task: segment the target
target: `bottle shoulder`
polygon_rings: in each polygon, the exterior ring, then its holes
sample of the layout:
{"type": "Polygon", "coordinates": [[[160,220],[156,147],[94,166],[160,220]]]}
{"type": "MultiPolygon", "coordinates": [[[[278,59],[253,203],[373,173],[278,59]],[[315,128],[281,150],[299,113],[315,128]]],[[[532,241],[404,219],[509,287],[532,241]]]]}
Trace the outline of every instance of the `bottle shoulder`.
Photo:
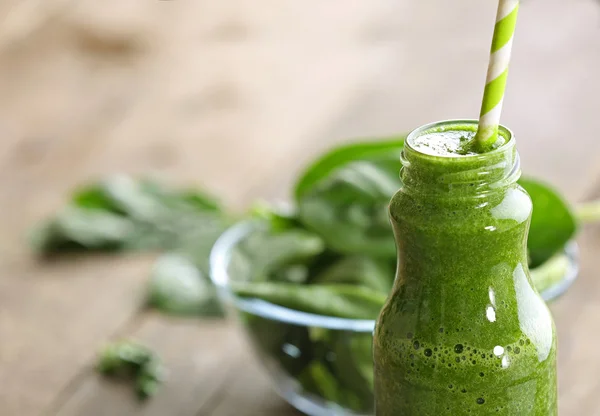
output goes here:
{"type": "Polygon", "coordinates": [[[456,345],[467,347],[490,354],[500,351],[522,351],[524,345],[534,352],[540,362],[549,358],[554,352],[556,341],[556,331],[551,312],[532,284],[525,266],[518,265],[510,276],[500,276],[503,280],[494,285],[493,283],[464,285],[460,282],[447,282],[443,284],[428,284],[416,285],[407,279],[403,282],[400,276],[376,323],[375,336],[376,342],[409,345],[417,343],[420,347],[428,345],[446,349],[456,345]]]}

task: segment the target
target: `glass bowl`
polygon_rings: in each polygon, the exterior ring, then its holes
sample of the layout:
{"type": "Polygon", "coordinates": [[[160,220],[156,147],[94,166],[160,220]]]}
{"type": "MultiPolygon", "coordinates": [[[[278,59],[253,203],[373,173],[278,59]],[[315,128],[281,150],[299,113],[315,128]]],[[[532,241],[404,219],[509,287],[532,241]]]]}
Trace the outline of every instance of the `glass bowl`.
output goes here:
{"type": "MultiPolygon", "coordinates": [[[[252,264],[238,250],[250,234],[268,232],[264,223],[249,221],[235,225],[224,233],[214,245],[211,255],[211,278],[217,289],[218,296],[227,312],[236,318],[255,353],[271,377],[276,391],[294,407],[310,416],[373,416],[373,383],[371,347],[375,320],[358,320],[316,315],[290,309],[260,300],[238,298],[231,289],[230,282],[243,281],[250,278],[252,264]]],[[[549,302],[564,293],[578,276],[578,247],[573,241],[564,249],[570,263],[563,278],[541,293],[544,299],[549,302]]]]}

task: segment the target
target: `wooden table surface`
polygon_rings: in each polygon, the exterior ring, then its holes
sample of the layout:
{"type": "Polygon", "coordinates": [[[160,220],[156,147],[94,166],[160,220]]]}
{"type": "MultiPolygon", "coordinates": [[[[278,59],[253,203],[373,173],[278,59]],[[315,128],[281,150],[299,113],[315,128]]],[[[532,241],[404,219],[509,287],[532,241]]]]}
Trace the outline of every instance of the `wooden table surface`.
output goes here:
{"type": "MultiPolygon", "coordinates": [[[[262,0],[260,8],[251,0],[129,2],[80,0],[31,1],[5,0],[0,7],[0,184],[0,416],[289,416],[298,414],[273,393],[269,382],[233,326],[222,321],[175,320],[139,310],[152,256],[70,258],[48,264],[35,263],[24,240],[27,228],[62,205],[70,189],[84,181],[111,173],[152,174],[174,184],[202,184],[222,196],[229,206],[240,210],[255,198],[287,198],[291,182],[301,167],[323,149],[352,137],[386,135],[407,130],[427,121],[477,115],[495,3],[478,0],[370,0],[336,0],[324,1],[262,0]],[[123,336],[134,337],[158,350],[170,370],[169,381],[157,397],[141,406],[128,389],[101,381],[92,369],[96,351],[105,341],[123,336]]],[[[557,186],[574,203],[600,195],[600,142],[597,137],[600,53],[600,8],[595,0],[560,0],[539,0],[524,3],[503,121],[517,132],[525,172],[543,177],[557,186]]],[[[581,232],[582,268],[580,279],[567,295],[552,305],[560,336],[560,414],[599,416],[600,357],[597,353],[600,282],[595,273],[600,265],[600,229],[591,226],[581,232]]]]}

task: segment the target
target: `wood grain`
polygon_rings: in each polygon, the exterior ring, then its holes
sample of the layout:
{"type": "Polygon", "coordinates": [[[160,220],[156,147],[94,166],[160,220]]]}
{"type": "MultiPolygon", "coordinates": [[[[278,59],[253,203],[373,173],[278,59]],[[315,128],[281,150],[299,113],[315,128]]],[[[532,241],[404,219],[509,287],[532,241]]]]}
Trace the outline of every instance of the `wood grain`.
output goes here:
{"type": "Polygon", "coordinates": [[[219,321],[196,322],[181,320],[171,320],[155,315],[145,315],[139,329],[131,330],[130,337],[151,347],[161,356],[169,370],[168,382],[158,396],[146,403],[140,403],[132,393],[131,387],[105,381],[90,367],[65,393],[66,401],[57,405],[46,415],[67,416],[104,416],[123,415],[140,416],[189,415],[236,416],[242,408],[245,416],[262,416],[268,414],[287,416],[300,416],[297,412],[276,395],[271,386],[272,382],[252,355],[236,326],[219,321]]]}
{"type": "Polygon", "coordinates": [[[0,399],[2,416],[36,416],[54,401],[63,387],[69,384],[90,361],[99,345],[126,326],[137,313],[142,299],[143,282],[149,270],[148,256],[141,258],[79,258],[75,260],[66,260],[51,264],[14,264],[3,267],[0,282],[0,356],[0,399]]]}
{"type": "MultiPolygon", "coordinates": [[[[33,261],[24,237],[31,224],[60,208],[71,189],[83,182],[117,172],[157,176],[172,184],[202,184],[223,197],[227,205],[240,211],[256,198],[286,198],[298,170],[324,149],[353,137],[371,137],[402,132],[435,119],[477,115],[488,51],[489,28],[482,16],[494,17],[494,4],[477,0],[372,0],[336,0],[328,1],[264,0],[264,8],[249,0],[136,2],[80,0],[35,1],[7,0],[0,5],[0,16],[6,24],[0,31],[0,197],[0,408],[1,416],[67,415],[289,416],[296,414],[271,390],[268,379],[232,327],[213,322],[172,321],[139,312],[151,257],[78,258],[45,265],[33,261]],[[96,349],[116,335],[136,336],[160,350],[172,371],[169,383],[156,399],[141,407],[126,388],[103,382],[91,369],[96,349]]],[[[524,171],[546,177],[575,202],[588,195],[590,181],[599,175],[596,115],[600,84],[594,72],[600,64],[597,5],[591,0],[571,0],[566,11],[562,0],[549,0],[524,4],[504,119],[518,134],[524,171]]],[[[600,415],[595,395],[600,359],[595,354],[599,285],[595,279],[600,230],[591,228],[582,235],[582,277],[568,294],[552,306],[560,333],[561,415],[600,415]]]]}
{"type": "Polygon", "coordinates": [[[239,358],[240,340],[236,332],[229,326],[220,321],[198,323],[194,320],[171,320],[155,315],[145,315],[139,328],[130,331],[129,337],[151,347],[160,355],[169,371],[168,381],[160,395],[144,403],[137,400],[131,386],[125,386],[103,380],[91,367],[65,394],[67,398],[64,403],[57,403],[57,409],[47,413],[59,416],[75,416],[79,415],[100,416],[129,415],[158,416],[171,415],[176,416],[195,415],[196,410],[202,408],[221,395],[223,390],[229,390],[228,384],[238,372],[241,362],[239,358]]]}

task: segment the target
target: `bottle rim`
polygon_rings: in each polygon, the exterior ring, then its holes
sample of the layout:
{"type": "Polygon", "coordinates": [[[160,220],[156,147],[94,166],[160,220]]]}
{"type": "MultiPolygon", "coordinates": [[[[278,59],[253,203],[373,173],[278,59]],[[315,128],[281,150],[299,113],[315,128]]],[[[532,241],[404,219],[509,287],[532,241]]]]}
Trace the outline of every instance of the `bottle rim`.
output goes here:
{"type": "Polygon", "coordinates": [[[472,186],[474,191],[482,191],[499,187],[516,182],[520,176],[520,158],[516,148],[516,140],[512,131],[504,126],[499,126],[499,132],[507,141],[491,151],[482,154],[454,155],[433,155],[416,149],[413,145],[414,139],[428,133],[455,130],[476,131],[478,124],[478,120],[460,119],[434,122],[424,125],[412,131],[407,137],[401,156],[402,167],[401,174],[404,184],[409,186],[416,185],[424,187],[431,185],[441,191],[454,189],[458,186],[472,186]],[[405,175],[409,172],[419,171],[417,175],[419,181],[413,185],[411,179],[405,175]]]}
{"type": "Polygon", "coordinates": [[[434,122],[423,125],[411,131],[408,135],[405,142],[405,146],[421,155],[433,158],[452,159],[467,159],[471,160],[479,158],[486,158],[506,150],[507,148],[515,146],[516,142],[515,136],[512,130],[503,125],[499,125],[499,134],[506,140],[503,144],[488,152],[480,154],[456,155],[434,155],[422,152],[412,146],[413,140],[438,128],[467,126],[472,127],[475,132],[480,122],[474,119],[448,119],[434,122]]]}

